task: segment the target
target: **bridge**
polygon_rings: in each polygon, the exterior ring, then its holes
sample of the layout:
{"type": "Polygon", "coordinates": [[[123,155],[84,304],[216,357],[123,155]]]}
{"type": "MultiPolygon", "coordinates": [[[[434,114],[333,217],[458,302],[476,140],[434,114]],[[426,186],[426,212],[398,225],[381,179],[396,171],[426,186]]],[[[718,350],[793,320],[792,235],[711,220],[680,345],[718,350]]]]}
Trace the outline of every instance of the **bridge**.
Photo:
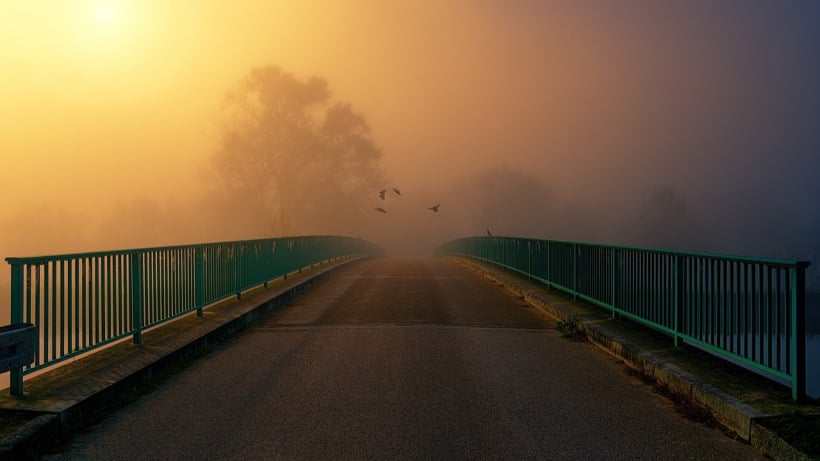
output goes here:
{"type": "Polygon", "coordinates": [[[154,395],[110,434],[154,420],[175,422],[136,437],[103,435],[79,450],[87,457],[114,457],[129,445],[160,447],[163,459],[195,446],[223,457],[390,457],[582,457],[678,457],[683,449],[697,458],[753,458],[761,453],[679,418],[634,383],[638,374],[670,393],[681,393],[711,411],[711,417],[756,446],[777,445],[755,418],[793,410],[805,391],[805,352],[794,339],[804,312],[803,263],[502,237],[460,239],[443,245],[438,259],[374,259],[380,249],[362,240],[334,237],[303,237],[31,258],[8,258],[12,268],[12,323],[35,324],[39,332],[32,362],[12,369],[11,395],[2,397],[2,407],[10,411],[36,411],[43,415],[41,437],[57,424],[68,427],[95,408],[109,406],[114,396],[176,366],[173,358],[216,347],[204,360],[168,380],[168,395],[154,395]],[[559,337],[555,322],[581,332],[637,372],[628,374],[608,356],[559,337]],[[771,397],[755,409],[738,398],[738,387],[771,397]],[[225,426],[243,429],[242,435],[224,433],[225,426]],[[234,339],[223,339],[239,329],[248,331],[234,339]],[[188,402],[181,415],[176,402],[188,402]]]}

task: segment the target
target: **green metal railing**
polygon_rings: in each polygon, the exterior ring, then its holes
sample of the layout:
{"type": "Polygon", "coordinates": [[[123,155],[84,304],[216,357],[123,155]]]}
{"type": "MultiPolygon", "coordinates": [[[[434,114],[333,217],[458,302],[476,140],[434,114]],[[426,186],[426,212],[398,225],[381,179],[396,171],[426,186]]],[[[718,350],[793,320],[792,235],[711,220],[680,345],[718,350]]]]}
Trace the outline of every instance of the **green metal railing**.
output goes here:
{"type": "Polygon", "coordinates": [[[805,397],[806,373],[805,338],[805,272],[808,262],[754,258],[571,242],[504,237],[473,237],[451,241],[438,248],[439,255],[460,255],[490,262],[522,274],[608,310],[615,316],[622,316],[672,336],[676,345],[683,341],[740,364],[790,386],[795,400],[805,397]]]}
{"type": "Polygon", "coordinates": [[[368,242],[353,238],[333,236],[305,236],[257,240],[22,258],[5,258],[11,266],[11,324],[26,322],[37,325],[39,341],[33,365],[11,370],[10,387],[11,394],[21,394],[24,376],[131,335],[136,344],[141,343],[143,330],[194,311],[201,315],[204,307],[232,296],[240,297],[243,291],[310,266],[339,258],[377,254],[380,250],[368,242]]]}

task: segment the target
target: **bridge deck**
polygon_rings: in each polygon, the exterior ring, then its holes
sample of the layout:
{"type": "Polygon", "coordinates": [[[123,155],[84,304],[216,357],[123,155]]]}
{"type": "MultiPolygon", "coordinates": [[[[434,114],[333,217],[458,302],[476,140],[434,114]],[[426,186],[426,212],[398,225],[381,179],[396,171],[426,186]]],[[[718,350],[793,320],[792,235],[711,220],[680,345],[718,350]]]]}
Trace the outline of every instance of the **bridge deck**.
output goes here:
{"type": "MultiPolygon", "coordinates": [[[[337,267],[336,265],[314,270],[245,295],[241,301],[230,301],[207,310],[204,318],[188,317],[145,333],[142,347],[124,343],[26,381],[24,398],[0,397],[0,409],[23,410],[52,415],[50,426],[40,418],[41,435],[49,436],[49,427],[54,428],[56,418],[61,424],[69,426],[96,412],[136,384],[173,366],[175,358],[188,355],[204,348],[211,342],[245,326],[259,315],[258,307],[277,299],[337,267]]],[[[527,281],[473,262],[457,260],[461,264],[492,278],[548,313],[560,317],[572,314],[582,319],[593,339],[615,355],[626,360],[676,391],[691,395],[707,404],[721,421],[744,438],[765,443],[763,431],[753,432],[752,418],[766,414],[777,414],[794,410],[788,390],[692,350],[671,348],[669,339],[648,332],[629,323],[609,319],[605,313],[583,303],[574,302],[559,293],[549,291],[527,281]]],[[[538,330],[550,326],[524,310],[513,316],[501,318],[490,312],[472,312],[455,320],[438,310],[414,311],[411,306],[398,304],[391,315],[380,318],[378,311],[359,305],[360,315],[368,315],[367,328],[428,325],[438,328],[458,327],[538,330]]],[[[334,318],[335,313],[323,313],[321,318],[308,318],[314,311],[289,309],[274,327],[278,330],[325,327],[363,328],[344,319],[334,318]]],[[[4,434],[6,452],[25,446],[16,434],[4,434]]],[[[388,280],[387,276],[369,276],[368,284],[375,284],[388,280]]],[[[23,429],[36,436],[37,423],[23,429]]],[[[448,273],[436,275],[441,283],[447,283],[448,273]]],[[[392,277],[413,277],[412,273],[392,277]]],[[[340,276],[361,277],[344,273],[340,276]]]]}

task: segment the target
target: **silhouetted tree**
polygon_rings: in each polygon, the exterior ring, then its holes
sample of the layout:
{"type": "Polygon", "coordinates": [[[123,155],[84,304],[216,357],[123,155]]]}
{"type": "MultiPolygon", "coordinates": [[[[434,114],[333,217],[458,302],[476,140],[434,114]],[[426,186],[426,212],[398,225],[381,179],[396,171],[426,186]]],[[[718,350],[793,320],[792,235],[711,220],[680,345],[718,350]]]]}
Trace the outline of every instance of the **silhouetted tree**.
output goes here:
{"type": "Polygon", "coordinates": [[[550,211],[554,205],[552,194],[543,180],[538,176],[507,167],[499,167],[486,170],[466,180],[455,188],[452,194],[456,202],[450,208],[464,206],[471,232],[483,234],[487,228],[492,229],[495,235],[525,236],[548,236],[555,228],[554,224],[555,216],[550,215],[550,211]]]}
{"type": "Polygon", "coordinates": [[[274,65],[252,69],[235,90],[228,94],[225,105],[226,123],[220,146],[213,159],[222,186],[237,202],[237,209],[245,210],[246,219],[261,219],[259,234],[285,234],[295,232],[338,232],[342,223],[351,223],[367,205],[361,198],[369,196],[382,175],[379,163],[382,153],[373,140],[366,119],[348,104],[331,101],[331,93],[325,80],[315,77],[303,81],[274,65]]]}
{"type": "Polygon", "coordinates": [[[654,188],[648,197],[640,213],[638,224],[638,239],[637,246],[682,249],[690,247],[689,242],[701,240],[705,237],[696,231],[697,227],[693,221],[686,198],[672,186],[664,185],[654,188]]]}

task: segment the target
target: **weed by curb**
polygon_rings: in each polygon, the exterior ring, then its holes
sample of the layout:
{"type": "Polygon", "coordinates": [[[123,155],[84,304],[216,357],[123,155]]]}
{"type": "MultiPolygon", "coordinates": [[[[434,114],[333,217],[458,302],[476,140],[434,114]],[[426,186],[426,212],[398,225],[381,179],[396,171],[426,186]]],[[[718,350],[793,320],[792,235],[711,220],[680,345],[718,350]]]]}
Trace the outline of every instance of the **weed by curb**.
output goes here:
{"type": "Polygon", "coordinates": [[[584,340],[586,337],[585,331],[580,327],[580,323],[575,315],[571,315],[556,322],[556,328],[561,334],[561,336],[567,338],[579,341],[584,340]]]}

